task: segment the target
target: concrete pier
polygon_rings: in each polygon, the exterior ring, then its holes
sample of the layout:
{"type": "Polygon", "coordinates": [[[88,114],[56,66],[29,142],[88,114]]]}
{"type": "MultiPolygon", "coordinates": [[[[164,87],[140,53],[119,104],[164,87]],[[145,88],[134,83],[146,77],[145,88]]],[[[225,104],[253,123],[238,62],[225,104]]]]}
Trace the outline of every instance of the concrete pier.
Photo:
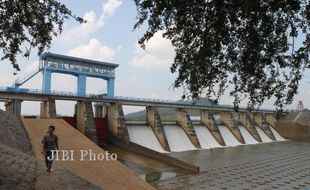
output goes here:
{"type": "Polygon", "coordinates": [[[111,103],[108,107],[108,113],[107,111],[108,121],[108,129],[111,134],[116,137],[126,142],[129,142],[129,136],[126,124],[126,122],[122,107],[123,106],[119,103],[111,103]]]}
{"type": "Polygon", "coordinates": [[[201,121],[203,125],[207,127],[213,136],[220,145],[225,146],[225,143],[221,134],[219,130],[216,122],[212,114],[207,110],[201,110],[201,121]]]}
{"type": "Polygon", "coordinates": [[[83,134],[96,143],[98,142],[96,132],[96,128],[93,113],[92,107],[92,103],[87,101],[78,101],[76,105],[76,115],[77,129],[83,134]]]}
{"type": "Polygon", "coordinates": [[[56,118],[56,108],[55,99],[48,99],[50,100],[41,102],[40,109],[40,117],[43,118],[56,118]]]}
{"type": "Polygon", "coordinates": [[[196,148],[201,148],[199,141],[197,136],[190,118],[188,114],[185,110],[186,109],[177,109],[176,117],[176,121],[179,126],[181,126],[184,131],[192,143],[196,148]]]}
{"type": "Polygon", "coordinates": [[[249,114],[246,112],[242,112],[240,113],[239,114],[239,121],[248,131],[258,142],[262,142],[262,140],[256,129],[255,124],[254,118],[251,118],[249,114]]]}
{"type": "Polygon", "coordinates": [[[164,129],[161,121],[160,116],[158,113],[158,112],[155,107],[152,107],[150,106],[146,108],[147,112],[147,123],[152,129],[156,137],[164,150],[169,151],[170,151],[170,149],[164,129]]]}
{"type": "Polygon", "coordinates": [[[18,99],[14,100],[15,99],[7,101],[5,105],[5,109],[6,113],[13,115],[17,117],[20,117],[21,115],[21,106],[22,100],[16,100],[18,99]]]}
{"type": "Polygon", "coordinates": [[[228,128],[240,143],[245,144],[245,141],[238,127],[238,114],[233,112],[221,112],[221,123],[228,127],[228,128]]]}
{"type": "Polygon", "coordinates": [[[266,118],[264,114],[258,113],[254,113],[256,114],[252,114],[254,115],[254,119],[256,123],[264,132],[271,140],[276,140],[274,135],[271,130],[266,120],[266,118]]]}

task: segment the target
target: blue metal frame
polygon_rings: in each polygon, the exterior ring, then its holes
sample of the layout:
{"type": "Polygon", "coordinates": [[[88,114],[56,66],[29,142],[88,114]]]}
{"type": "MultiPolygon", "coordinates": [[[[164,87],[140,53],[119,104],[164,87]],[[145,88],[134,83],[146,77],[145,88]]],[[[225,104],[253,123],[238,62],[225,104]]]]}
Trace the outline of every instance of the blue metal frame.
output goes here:
{"type": "Polygon", "coordinates": [[[73,75],[77,77],[77,96],[86,96],[86,83],[87,77],[101,78],[102,79],[107,80],[108,85],[107,90],[107,96],[110,98],[114,97],[114,90],[115,70],[118,66],[117,64],[97,61],[68,56],[51,53],[44,53],[40,58],[40,67],[43,71],[43,78],[42,91],[45,93],[51,93],[51,81],[52,73],[60,73],[73,75]]]}

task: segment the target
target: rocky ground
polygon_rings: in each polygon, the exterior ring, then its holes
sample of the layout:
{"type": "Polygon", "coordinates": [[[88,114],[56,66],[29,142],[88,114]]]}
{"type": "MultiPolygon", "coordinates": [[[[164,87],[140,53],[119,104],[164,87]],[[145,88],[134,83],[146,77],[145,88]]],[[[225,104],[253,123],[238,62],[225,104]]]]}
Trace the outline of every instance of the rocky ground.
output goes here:
{"type": "Polygon", "coordinates": [[[59,164],[54,162],[53,171],[49,174],[46,170],[43,159],[38,159],[34,157],[29,139],[20,119],[6,114],[4,111],[0,110],[0,190],[6,190],[19,189],[23,190],[34,189],[42,190],[74,189],[100,189],[86,180],[72,173],[59,164]]]}
{"type": "Polygon", "coordinates": [[[10,115],[6,113],[2,110],[0,110],[0,143],[6,144],[7,145],[13,148],[20,150],[25,153],[30,154],[31,154],[31,150],[32,148],[29,139],[20,119],[10,115]]]}

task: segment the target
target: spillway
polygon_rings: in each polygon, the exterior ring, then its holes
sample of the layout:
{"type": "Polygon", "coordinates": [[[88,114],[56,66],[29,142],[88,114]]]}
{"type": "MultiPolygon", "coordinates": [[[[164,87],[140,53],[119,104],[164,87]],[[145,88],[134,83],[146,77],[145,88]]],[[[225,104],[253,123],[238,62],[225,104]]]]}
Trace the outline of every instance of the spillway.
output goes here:
{"type": "Polygon", "coordinates": [[[228,128],[222,125],[219,125],[218,127],[223,138],[225,142],[226,146],[237,146],[242,144],[234,137],[234,136],[228,128]]]}
{"type": "Polygon", "coordinates": [[[258,132],[258,133],[260,136],[262,140],[262,142],[272,142],[274,141],[270,139],[263,131],[263,130],[256,126],[256,128],[258,132]]]}
{"type": "Polygon", "coordinates": [[[270,126],[270,128],[275,137],[277,141],[286,141],[286,139],[281,136],[274,128],[270,126]]]}
{"type": "Polygon", "coordinates": [[[194,125],[194,128],[196,133],[202,149],[208,149],[218,147],[222,147],[215,139],[207,128],[207,127],[200,125],[194,125]]]}
{"type": "Polygon", "coordinates": [[[182,151],[193,150],[197,149],[191,142],[185,133],[182,128],[176,125],[164,125],[164,129],[170,149],[173,152],[178,152],[182,151]]]}
{"type": "Polygon", "coordinates": [[[259,143],[248,131],[244,126],[240,125],[238,126],[241,133],[244,139],[246,144],[255,144],[259,143]]]}
{"type": "Polygon", "coordinates": [[[154,150],[158,152],[162,152],[162,153],[166,152],[162,147],[160,144],[153,131],[152,128],[146,125],[129,125],[127,126],[129,135],[130,141],[143,146],[150,149],[154,150]]]}

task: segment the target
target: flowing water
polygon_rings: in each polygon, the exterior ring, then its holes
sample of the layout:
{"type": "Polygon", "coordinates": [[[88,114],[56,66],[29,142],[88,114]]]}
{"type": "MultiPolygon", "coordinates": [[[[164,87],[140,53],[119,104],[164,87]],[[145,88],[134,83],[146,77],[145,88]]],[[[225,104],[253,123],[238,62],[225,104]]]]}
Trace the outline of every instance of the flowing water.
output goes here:
{"type": "Polygon", "coordinates": [[[146,125],[128,125],[128,131],[130,139],[130,141],[148,148],[154,150],[158,152],[162,152],[162,153],[166,152],[162,147],[160,144],[153,131],[152,128],[146,125]]]}
{"type": "Polygon", "coordinates": [[[206,126],[198,125],[194,125],[194,128],[196,133],[202,149],[208,149],[218,147],[222,147],[215,139],[210,132],[206,126]]]}
{"type": "Polygon", "coordinates": [[[226,145],[227,146],[237,146],[242,144],[234,137],[234,136],[228,128],[222,125],[219,125],[218,127],[223,138],[226,145]]]}
{"type": "Polygon", "coordinates": [[[185,133],[182,128],[176,125],[164,125],[164,131],[165,131],[168,142],[169,145],[172,152],[178,152],[182,151],[193,150],[197,149],[191,142],[185,133]]]}
{"type": "Polygon", "coordinates": [[[244,139],[246,144],[255,144],[260,143],[254,139],[254,138],[248,131],[244,126],[240,125],[238,126],[241,133],[244,139]]]}
{"type": "Polygon", "coordinates": [[[274,128],[270,126],[270,128],[275,137],[277,141],[285,141],[287,140],[283,138],[274,128]]]}
{"type": "Polygon", "coordinates": [[[256,126],[256,128],[258,132],[258,133],[260,136],[262,140],[262,142],[273,142],[273,140],[272,140],[264,133],[262,129],[256,126]]]}

